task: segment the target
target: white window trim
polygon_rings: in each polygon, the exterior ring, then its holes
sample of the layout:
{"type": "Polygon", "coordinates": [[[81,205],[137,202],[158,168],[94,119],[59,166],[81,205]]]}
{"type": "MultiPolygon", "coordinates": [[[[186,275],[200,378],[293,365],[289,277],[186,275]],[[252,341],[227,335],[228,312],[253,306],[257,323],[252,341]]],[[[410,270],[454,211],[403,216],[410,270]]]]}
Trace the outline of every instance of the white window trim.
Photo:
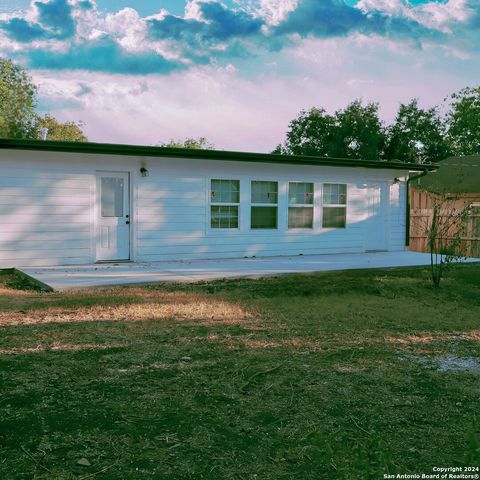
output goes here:
{"type": "Polygon", "coordinates": [[[212,177],[207,179],[207,193],[209,200],[207,209],[208,213],[208,222],[207,226],[208,228],[208,232],[222,233],[233,232],[239,232],[241,225],[241,179],[239,179],[228,177],[222,177],[218,176],[214,178],[212,177]],[[212,180],[218,180],[239,181],[239,203],[223,202],[212,202],[211,192],[212,180]],[[213,206],[236,206],[238,209],[238,227],[218,228],[212,227],[211,208],[213,206]]]}
{"type": "Polygon", "coordinates": [[[318,194],[316,190],[316,186],[315,182],[311,181],[289,180],[287,183],[287,191],[286,193],[287,197],[286,220],[286,227],[287,231],[300,232],[313,232],[316,226],[315,217],[315,205],[318,194]],[[313,185],[312,199],[312,203],[308,204],[290,204],[289,191],[290,193],[290,183],[307,183],[313,185]],[[288,214],[290,208],[302,208],[307,207],[312,208],[312,227],[289,227],[288,222],[288,214]]]}
{"type": "Polygon", "coordinates": [[[346,230],[348,227],[348,196],[349,198],[348,192],[349,188],[348,183],[342,182],[327,181],[322,183],[321,194],[321,219],[320,228],[323,230],[346,230]],[[324,227],[323,224],[324,217],[323,213],[325,208],[335,208],[339,208],[337,207],[345,208],[345,227],[324,227]],[[323,196],[324,190],[324,185],[345,185],[346,189],[345,190],[345,204],[324,204],[323,196]]]}
{"type": "Polygon", "coordinates": [[[249,230],[252,232],[280,232],[280,221],[279,214],[280,194],[281,180],[275,180],[264,178],[260,179],[256,178],[251,178],[249,181],[249,230]],[[252,222],[251,213],[252,207],[276,207],[277,211],[276,226],[275,228],[252,228],[252,222]],[[272,182],[277,184],[277,201],[275,204],[271,203],[252,203],[252,182],[261,182],[272,183],[272,182]]]}

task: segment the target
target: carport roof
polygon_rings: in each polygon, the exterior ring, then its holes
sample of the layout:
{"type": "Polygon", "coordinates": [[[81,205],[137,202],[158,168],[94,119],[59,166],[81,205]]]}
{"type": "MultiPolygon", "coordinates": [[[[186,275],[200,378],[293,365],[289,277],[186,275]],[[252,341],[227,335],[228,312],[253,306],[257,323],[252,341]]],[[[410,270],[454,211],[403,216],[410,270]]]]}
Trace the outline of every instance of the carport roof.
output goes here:
{"type": "Polygon", "coordinates": [[[359,167],[368,168],[405,170],[422,172],[427,171],[433,171],[438,169],[438,164],[415,164],[398,161],[374,161],[370,160],[291,155],[215,150],[207,150],[119,144],[96,143],[90,142],[73,142],[15,139],[0,139],[0,149],[7,149],[95,154],[124,155],[142,157],[172,157],[176,158],[250,162],[257,163],[296,164],[322,166],[359,167]]]}

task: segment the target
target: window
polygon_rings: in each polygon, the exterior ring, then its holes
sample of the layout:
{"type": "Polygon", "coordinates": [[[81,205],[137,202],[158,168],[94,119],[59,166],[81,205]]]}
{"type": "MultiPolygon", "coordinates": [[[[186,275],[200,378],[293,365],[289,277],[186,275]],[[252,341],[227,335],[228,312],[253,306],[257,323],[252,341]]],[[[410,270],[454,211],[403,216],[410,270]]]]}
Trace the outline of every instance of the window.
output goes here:
{"type": "Polygon", "coordinates": [[[113,177],[101,177],[101,217],[123,217],[124,201],[124,182],[123,178],[113,177]]]}
{"type": "Polygon", "coordinates": [[[239,224],[240,181],[236,180],[211,179],[211,228],[218,229],[225,229],[238,228],[239,224]]]}
{"type": "Polygon", "coordinates": [[[295,182],[290,182],[289,187],[288,200],[289,198],[288,215],[288,228],[313,228],[313,208],[314,188],[313,183],[295,182]]]}
{"type": "Polygon", "coordinates": [[[322,224],[323,228],[346,228],[346,214],[347,192],[347,188],[346,184],[323,184],[323,220],[322,224]]]}
{"type": "Polygon", "coordinates": [[[278,182],[262,181],[251,181],[251,229],[277,229],[278,196],[278,182]]]}

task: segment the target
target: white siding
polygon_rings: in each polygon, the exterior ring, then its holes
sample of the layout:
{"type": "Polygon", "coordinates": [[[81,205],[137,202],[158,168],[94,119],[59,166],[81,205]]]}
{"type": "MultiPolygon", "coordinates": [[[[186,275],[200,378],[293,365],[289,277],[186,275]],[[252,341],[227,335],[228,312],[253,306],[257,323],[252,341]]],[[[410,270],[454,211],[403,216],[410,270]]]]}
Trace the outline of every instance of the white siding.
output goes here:
{"type": "Polygon", "coordinates": [[[388,229],[389,250],[403,250],[405,242],[405,185],[392,184],[394,177],[408,172],[355,168],[325,167],[157,158],[143,159],[136,157],[0,150],[0,267],[53,265],[90,263],[95,261],[95,182],[97,170],[131,172],[132,260],[147,261],[254,256],[361,252],[365,251],[366,183],[374,181],[387,181],[391,185],[388,229]],[[238,230],[210,229],[209,183],[211,178],[237,179],[241,181],[240,226],[238,230]],[[279,181],[278,230],[250,230],[250,180],[279,181]],[[289,181],[315,182],[315,227],[311,230],[287,230],[287,186],[289,181]],[[348,184],[347,229],[321,229],[321,193],[322,183],[344,183],[348,184]],[[145,162],[150,174],[145,179],[138,174],[141,163],[145,162]]]}
{"type": "Polygon", "coordinates": [[[70,172],[63,166],[46,166],[39,163],[35,165],[24,159],[32,158],[33,153],[10,152],[2,151],[0,158],[0,267],[7,267],[27,265],[77,264],[91,261],[91,223],[90,219],[91,201],[90,176],[77,172],[70,172]]]}
{"type": "Polygon", "coordinates": [[[132,167],[132,158],[128,161],[121,157],[59,153],[12,150],[0,150],[0,268],[23,266],[39,266],[81,264],[95,262],[94,239],[95,232],[94,223],[95,187],[96,171],[101,163],[115,170],[125,170],[132,167]]]}
{"type": "MultiPolygon", "coordinates": [[[[173,160],[175,161],[150,162],[148,179],[139,179],[136,192],[136,213],[138,222],[136,234],[137,250],[136,260],[145,261],[273,255],[287,255],[353,252],[363,252],[365,237],[365,184],[367,180],[392,182],[395,172],[369,170],[358,168],[317,167],[268,164],[245,164],[233,162],[173,160]],[[239,230],[209,229],[209,183],[212,178],[240,180],[241,196],[239,230]],[[252,180],[279,181],[278,230],[250,230],[250,184],[252,180]],[[315,182],[315,228],[311,230],[288,230],[287,225],[287,187],[289,181],[315,182]],[[321,229],[321,193],[322,183],[348,183],[347,229],[321,229]]],[[[396,214],[403,208],[399,203],[396,214]]]]}

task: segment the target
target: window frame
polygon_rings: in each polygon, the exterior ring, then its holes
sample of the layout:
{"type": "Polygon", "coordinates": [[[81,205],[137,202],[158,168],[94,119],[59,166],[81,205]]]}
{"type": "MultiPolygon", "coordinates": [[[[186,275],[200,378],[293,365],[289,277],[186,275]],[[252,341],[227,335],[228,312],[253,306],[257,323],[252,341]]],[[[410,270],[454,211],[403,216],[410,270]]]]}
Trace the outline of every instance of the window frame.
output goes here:
{"type": "Polygon", "coordinates": [[[211,177],[208,181],[208,194],[209,198],[208,213],[208,227],[209,231],[216,232],[227,232],[238,231],[240,230],[241,214],[241,181],[240,179],[221,177],[211,177]],[[238,203],[230,202],[224,202],[212,201],[212,181],[233,181],[238,182],[238,203]],[[237,207],[237,227],[212,227],[212,207],[237,207]]]}
{"type": "Polygon", "coordinates": [[[250,179],[249,206],[249,230],[255,232],[275,231],[279,231],[279,225],[280,185],[280,180],[274,180],[260,179],[254,178],[256,179],[250,179]],[[272,207],[276,208],[276,227],[268,227],[264,228],[252,227],[252,207],[272,207]],[[253,186],[253,182],[268,183],[276,183],[276,203],[256,203],[252,202],[253,186]]]}
{"type": "Polygon", "coordinates": [[[336,230],[341,229],[346,229],[348,226],[348,209],[347,211],[348,203],[348,184],[346,183],[334,182],[331,181],[322,183],[321,198],[321,207],[322,205],[321,214],[321,229],[334,229],[336,230]],[[345,185],[345,204],[337,204],[329,203],[325,204],[324,198],[325,192],[325,185],[345,185]],[[345,225],[341,227],[336,227],[324,226],[325,217],[324,211],[329,208],[343,208],[345,212],[345,225]]]}
{"type": "Polygon", "coordinates": [[[287,212],[286,227],[287,231],[313,231],[315,228],[315,209],[316,193],[315,182],[311,181],[289,180],[287,183],[287,201],[286,208],[287,212]],[[290,184],[310,184],[312,187],[312,202],[308,204],[301,204],[297,203],[293,204],[290,204],[290,184]],[[299,208],[311,208],[312,212],[312,223],[311,227],[290,227],[289,222],[289,212],[291,207],[292,209],[299,208]]]}

